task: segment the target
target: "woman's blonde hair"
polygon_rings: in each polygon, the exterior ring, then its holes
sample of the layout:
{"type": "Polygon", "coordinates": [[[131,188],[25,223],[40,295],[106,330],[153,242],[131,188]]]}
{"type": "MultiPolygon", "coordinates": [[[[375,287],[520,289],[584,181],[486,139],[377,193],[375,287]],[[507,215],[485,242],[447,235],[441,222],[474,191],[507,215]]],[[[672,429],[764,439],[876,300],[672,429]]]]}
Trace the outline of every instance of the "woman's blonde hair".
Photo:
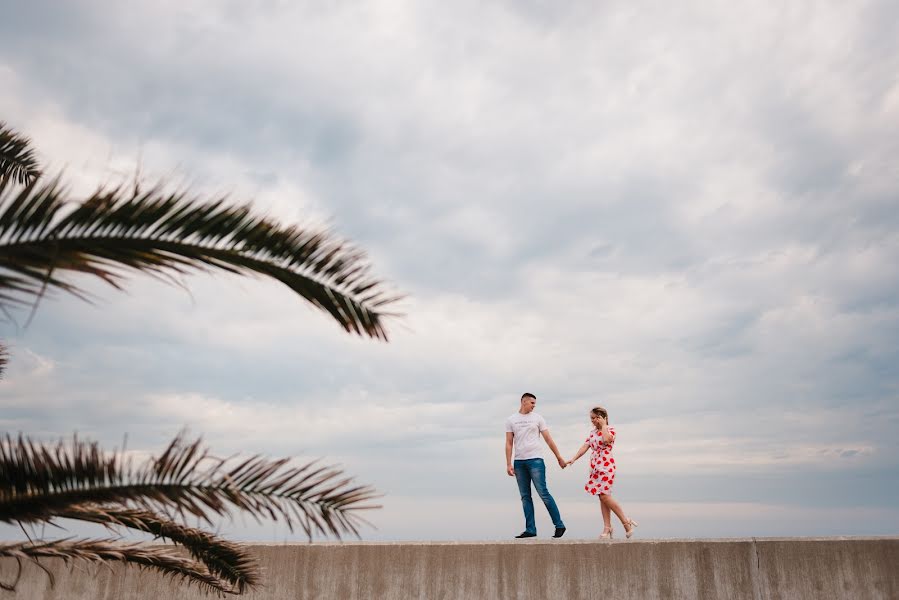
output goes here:
{"type": "Polygon", "coordinates": [[[600,406],[596,406],[590,410],[590,414],[603,417],[608,424],[609,419],[608,418],[608,412],[604,407],[600,406]]]}

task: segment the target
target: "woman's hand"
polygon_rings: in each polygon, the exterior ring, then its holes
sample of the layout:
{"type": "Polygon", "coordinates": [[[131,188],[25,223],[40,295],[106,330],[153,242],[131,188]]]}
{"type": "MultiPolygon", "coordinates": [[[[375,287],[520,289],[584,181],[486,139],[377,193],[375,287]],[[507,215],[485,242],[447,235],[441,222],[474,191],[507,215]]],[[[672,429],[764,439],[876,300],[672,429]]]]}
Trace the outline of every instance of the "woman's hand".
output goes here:
{"type": "Polygon", "coordinates": [[[601,429],[607,426],[607,423],[606,419],[599,415],[597,415],[598,420],[600,424],[600,429],[601,429]]]}

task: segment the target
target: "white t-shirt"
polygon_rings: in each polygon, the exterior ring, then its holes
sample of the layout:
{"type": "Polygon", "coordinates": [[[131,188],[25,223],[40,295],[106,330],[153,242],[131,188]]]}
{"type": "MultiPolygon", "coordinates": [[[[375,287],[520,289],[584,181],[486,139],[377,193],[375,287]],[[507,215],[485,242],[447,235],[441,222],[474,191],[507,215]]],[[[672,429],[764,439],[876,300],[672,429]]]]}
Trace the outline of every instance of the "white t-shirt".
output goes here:
{"type": "Polygon", "coordinates": [[[514,460],[524,460],[536,458],[543,458],[540,442],[540,433],[548,429],[547,425],[543,417],[533,411],[527,414],[516,412],[506,420],[506,432],[513,432],[514,460]]]}

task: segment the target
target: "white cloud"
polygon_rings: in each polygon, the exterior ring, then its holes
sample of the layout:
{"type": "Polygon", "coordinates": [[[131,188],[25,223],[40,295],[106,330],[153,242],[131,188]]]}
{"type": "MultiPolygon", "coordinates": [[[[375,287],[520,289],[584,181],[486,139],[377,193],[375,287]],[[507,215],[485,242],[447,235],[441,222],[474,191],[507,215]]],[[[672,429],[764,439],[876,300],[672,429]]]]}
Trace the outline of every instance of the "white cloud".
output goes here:
{"type": "MultiPolygon", "coordinates": [[[[422,537],[447,535],[416,502],[438,511],[454,488],[428,470],[470,479],[489,499],[470,494],[457,501],[476,538],[491,519],[518,509],[493,474],[502,459],[501,422],[525,389],[533,391],[566,453],[583,437],[588,407],[606,404],[624,434],[617,452],[640,485],[631,488],[647,512],[663,505],[675,492],[644,484],[678,466],[731,483],[744,476],[827,473],[851,488],[852,477],[873,473],[862,488],[888,506],[888,489],[871,482],[896,475],[898,305],[897,132],[896,42],[885,26],[896,9],[887,2],[755,4],[736,9],[699,1],[675,7],[575,2],[548,10],[538,5],[384,1],[325,7],[296,3],[79,5],[49,21],[32,5],[9,15],[0,46],[0,116],[30,135],[49,166],[64,168],[76,191],[132,176],[139,163],[148,181],[161,176],[205,194],[247,198],[284,220],[331,224],[370,252],[376,271],[410,294],[389,346],[351,338],[277,284],[226,277],[186,279],[192,294],[136,278],[125,296],[95,285],[99,307],[48,298],[28,331],[12,332],[13,362],[0,396],[7,426],[55,436],[75,428],[114,441],[127,429],[150,447],[186,423],[229,450],[322,453],[390,491],[422,537]],[[348,434],[359,446],[339,443],[348,434]]],[[[770,491],[769,517],[733,529],[726,520],[763,507],[726,503],[712,526],[696,516],[663,530],[672,535],[731,533],[789,523],[788,489],[770,491]]],[[[827,531],[834,514],[822,508],[790,531],[827,531]]],[[[391,513],[388,528],[415,535],[391,513]]]]}

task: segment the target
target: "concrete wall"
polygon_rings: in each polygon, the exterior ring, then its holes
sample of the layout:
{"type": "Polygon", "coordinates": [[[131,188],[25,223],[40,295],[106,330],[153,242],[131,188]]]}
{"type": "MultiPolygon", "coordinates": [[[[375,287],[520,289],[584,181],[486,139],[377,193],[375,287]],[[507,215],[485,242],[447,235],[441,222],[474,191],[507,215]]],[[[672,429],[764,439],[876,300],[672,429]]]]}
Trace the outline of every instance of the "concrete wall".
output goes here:
{"type": "MultiPolygon", "coordinates": [[[[877,538],[767,539],[630,541],[529,540],[481,543],[376,543],[252,545],[267,571],[265,588],[243,597],[274,600],[375,598],[403,600],[592,598],[641,599],[717,599],[744,600],[899,599],[899,537],[877,538]]],[[[16,594],[0,591],[0,598],[25,598],[31,600],[138,600],[206,598],[196,587],[187,588],[153,573],[117,565],[113,569],[82,564],[70,568],[57,561],[46,561],[56,580],[52,589],[47,575],[32,565],[25,569],[16,594]]],[[[15,562],[0,562],[2,580],[7,583],[16,572],[15,562]]]]}

